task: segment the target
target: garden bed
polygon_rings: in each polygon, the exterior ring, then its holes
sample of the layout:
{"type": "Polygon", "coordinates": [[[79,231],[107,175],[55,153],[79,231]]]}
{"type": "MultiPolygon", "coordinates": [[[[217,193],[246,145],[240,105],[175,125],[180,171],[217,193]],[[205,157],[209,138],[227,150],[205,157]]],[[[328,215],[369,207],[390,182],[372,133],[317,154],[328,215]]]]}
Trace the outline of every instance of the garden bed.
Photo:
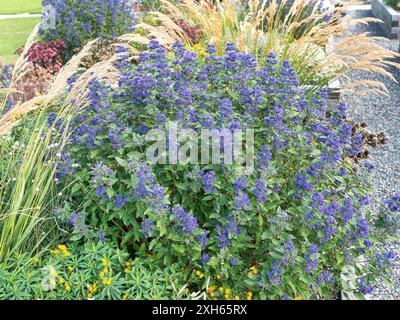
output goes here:
{"type": "Polygon", "coordinates": [[[366,33],[350,34],[348,25],[371,21],[367,18],[351,21],[346,1],[342,7],[315,7],[322,2],[312,0],[280,2],[277,9],[264,10],[263,2],[222,0],[218,6],[211,0],[172,1],[162,8],[155,0],[142,2],[146,16],[138,17],[130,4],[141,1],[112,0],[44,0],[43,5],[53,5],[58,15],[54,29],[42,27],[31,35],[15,66],[0,66],[0,86],[4,108],[0,120],[0,241],[0,299],[124,299],[297,300],[362,299],[373,292],[377,281],[392,269],[395,257],[392,252],[380,252],[379,245],[395,235],[400,225],[400,197],[386,193],[379,197],[379,211],[369,209],[373,165],[368,161],[369,147],[387,143],[386,135],[376,135],[367,129],[367,121],[358,123],[339,93],[387,92],[385,82],[368,75],[359,79],[349,79],[354,72],[367,69],[388,78],[395,54],[366,33]],[[33,90],[29,83],[41,84],[33,90]]]}
{"type": "Polygon", "coordinates": [[[396,10],[388,5],[384,4],[383,0],[372,0],[372,4],[371,6],[373,15],[383,21],[383,24],[380,25],[383,30],[388,37],[392,39],[398,38],[400,34],[400,11],[396,10]]]}

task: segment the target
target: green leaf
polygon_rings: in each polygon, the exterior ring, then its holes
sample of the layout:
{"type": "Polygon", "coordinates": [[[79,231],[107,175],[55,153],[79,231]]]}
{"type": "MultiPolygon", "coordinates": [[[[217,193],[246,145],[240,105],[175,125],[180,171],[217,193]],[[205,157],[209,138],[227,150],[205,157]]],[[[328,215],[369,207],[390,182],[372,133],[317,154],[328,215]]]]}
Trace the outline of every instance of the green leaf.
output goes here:
{"type": "Polygon", "coordinates": [[[157,243],[158,240],[157,239],[153,239],[150,243],[149,248],[150,251],[154,248],[157,243]]]}
{"type": "Polygon", "coordinates": [[[71,189],[71,194],[74,194],[81,189],[81,185],[77,183],[73,185],[71,189]]]}
{"type": "Polygon", "coordinates": [[[118,157],[115,158],[115,159],[120,166],[125,168],[125,167],[129,166],[128,165],[127,161],[122,159],[118,157]]]}
{"type": "Polygon", "coordinates": [[[108,188],[110,189],[107,189],[106,193],[108,197],[112,198],[115,194],[114,190],[112,188],[108,188]]]}
{"type": "Polygon", "coordinates": [[[92,159],[96,158],[100,151],[100,148],[96,148],[96,149],[91,150],[90,155],[92,159]]]}
{"type": "Polygon", "coordinates": [[[180,254],[184,254],[185,252],[185,246],[181,244],[172,244],[173,249],[179,253],[180,254]]]}

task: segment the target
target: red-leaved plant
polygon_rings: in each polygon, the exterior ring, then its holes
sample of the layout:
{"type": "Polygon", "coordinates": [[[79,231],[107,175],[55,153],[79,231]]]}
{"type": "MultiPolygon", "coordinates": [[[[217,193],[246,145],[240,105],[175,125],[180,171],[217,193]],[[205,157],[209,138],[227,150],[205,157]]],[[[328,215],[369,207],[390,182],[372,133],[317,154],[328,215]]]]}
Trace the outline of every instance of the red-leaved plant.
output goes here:
{"type": "Polygon", "coordinates": [[[183,29],[190,39],[190,40],[193,45],[199,43],[202,36],[203,36],[203,32],[198,26],[192,25],[187,21],[184,19],[174,19],[174,21],[178,26],[183,29]]]}
{"type": "Polygon", "coordinates": [[[53,40],[46,43],[36,43],[32,45],[27,54],[28,60],[34,64],[46,69],[54,74],[59,72],[62,66],[62,59],[66,46],[65,42],[62,40],[53,40]]]}
{"type": "Polygon", "coordinates": [[[33,44],[28,51],[25,56],[29,63],[27,65],[18,77],[16,77],[14,85],[15,91],[12,95],[13,100],[19,103],[27,101],[38,95],[46,93],[49,84],[53,79],[56,74],[60,71],[63,65],[63,58],[66,47],[64,40],[53,40],[45,43],[38,42],[33,44]]]}

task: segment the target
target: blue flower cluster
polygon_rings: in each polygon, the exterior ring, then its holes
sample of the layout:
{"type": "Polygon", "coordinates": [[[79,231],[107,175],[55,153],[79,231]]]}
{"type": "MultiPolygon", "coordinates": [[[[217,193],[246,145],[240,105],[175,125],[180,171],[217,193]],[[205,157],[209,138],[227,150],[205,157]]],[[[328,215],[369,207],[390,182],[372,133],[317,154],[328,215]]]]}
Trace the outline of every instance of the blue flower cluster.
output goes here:
{"type": "Polygon", "coordinates": [[[376,266],[380,269],[382,270],[391,266],[394,264],[394,261],[397,257],[396,253],[393,251],[387,251],[389,252],[380,253],[376,253],[376,266]]]}
{"type": "Polygon", "coordinates": [[[150,169],[147,165],[144,165],[136,172],[137,184],[133,189],[131,193],[136,199],[140,199],[148,204],[156,213],[160,213],[168,208],[166,202],[165,189],[161,186],[155,182],[155,179],[150,169]]]}
{"type": "Polygon", "coordinates": [[[279,286],[281,283],[282,271],[279,267],[277,263],[278,262],[273,262],[271,266],[271,270],[267,270],[266,273],[271,285],[274,286],[279,286]]]}
{"type": "Polygon", "coordinates": [[[361,277],[359,280],[359,285],[360,291],[364,294],[370,294],[374,292],[375,288],[375,286],[371,284],[367,283],[366,279],[365,277],[361,277]]]}
{"type": "Polygon", "coordinates": [[[106,242],[107,240],[106,234],[102,228],[93,228],[86,223],[87,218],[85,214],[79,211],[71,213],[68,206],[65,208],[56,208],[53,213],[54,217],[58,219],[63,224],[71,227],[74,235],[72,238],[77,240],[83,237],[91,239],[96,239],[102,242],[106,242]]]}
{"type": "Polygon", "coordinates": [[[96,195],[103,200],[107,200],[111,198],[107,194],[107,189],[113,185],[116,177],[116,172],[108,167],[104,163],[98,162],[93,168],[91,173],[92,175],[91,181],[96,191],[96,195]]]}
{"type": "Polygon", "coordinates": [[[317,268],[318,262],[318,257],[317,255],[319,250],[318,246],[314,244],[310,244],[309,249],[309,250],[307,253],[304,257],[306,262],[305,263],[306,265],[305,270],[308,272],[312,272],[317,268]]]}
{"type": "Polygon", "coordinates": [[[216,187],[212,185],[215,181],[215,172],[211,170],[212,171],[207,171],[207,172],[202,169],[201,171],[200,169],[199,176],[201,181],[205,192],[208,193],[213,193],[216,189],[216,187]]]}
{"type": "Polygon", "coordinates": [[[387,206],[389,211],[393,213],[400,213],[400,196],[393,196],[389,199],[385,200],[385,202],[387,206]]]}
{"type": "Polygon", "coordinates": [[[67,44],[70,55],[77,48],[81,47],[87,42],[96,38],[114,39],[118,36],[133,30],[133,14],[130,0],[43,0],[41,5],[49,10],[44,10],[43,17],[43,22],[39,30],[42,41],[48,41],[58,39],[64,40],[67,44]],[[49,24],[55,19],[55,28],[49,24]]]}
{"type": "Polygon", "coordinates": [[[220,248],[227,249],[231,244],[231,239],[235,237],[237,237],[240,232],[240,229],[236,223],[232,220],[228,220],[225,226],[222,227],[218,224],[215,228],[217,232],[216,241],[217,239],[217,246],[220,248]]]}
{"type": "Polygon", "coordinates": [[[182,232],[187,234],[190,233],[194,232],[198,227],[198,223],[196,218],[191,214],[190,214],[184,209],[181,206],[177,205],[172,209],[172,215],[174,216],[174,220],[177,225],[182,231],[182,232]]]}
{"type": "Polygon", "coordinates": [[[400,196],[396,195],[385,200],[384,203],[385,208],[380,213],[377,223],[378,226],[382,226],[385,228],[386,232],[392,234],[396,234],[397,230],[400,225],[400,196]]]}

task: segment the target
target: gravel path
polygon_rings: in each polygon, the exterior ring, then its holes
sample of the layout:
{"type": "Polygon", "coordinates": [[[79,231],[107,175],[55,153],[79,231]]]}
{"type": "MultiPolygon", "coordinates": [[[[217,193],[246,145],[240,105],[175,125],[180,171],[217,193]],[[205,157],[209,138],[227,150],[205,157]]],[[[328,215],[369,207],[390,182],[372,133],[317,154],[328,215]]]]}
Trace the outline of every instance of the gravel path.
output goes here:
{"type": "MultiPolygon", "coordinates": [[[[371,157],[370,161],[375,168],[372,174],[373,191],[371,195],[371,206],[374,210],[381,200],[395,194],[400,194],[400,85],[391,80],[379,75],[361,72],[357,72],[350,76],[356,80],[364,78],[380,81],[385,83],[389,91],[389,96],[380,96],[369,94],[362,96],[348,95],[344,95],[343,99],[349,107],[349,117],[357,121],[366,123],[372,132],[378,133],[384,131],[389,139],[389,144],[380,148],[371,150],[371,157]]],[[[393,285],[387,285],[381,281],[371,296],[367,296],[367,299],[400,299],[400,241],[385,244],[381,250],[387,251],[394,250],[397,254],[396,268],[394,266],[391,277],[394,282],[393,285]]],[[[384,36],[378,26],[373,23],[368,26],[357,27],[356,32],[362,32],[369,31],[373,35],[384,36]]],[[[395,51],[399,50],[399,40],[392,40],[384,42],[385,46],[395,51]]],[[[372,16],[371,11],[365,10],[363,11],[356,11],[351,14],[361,16],[372,16]]],[[[400,70],[393,69],[392,72],[400,83],[400,70]]]]}

